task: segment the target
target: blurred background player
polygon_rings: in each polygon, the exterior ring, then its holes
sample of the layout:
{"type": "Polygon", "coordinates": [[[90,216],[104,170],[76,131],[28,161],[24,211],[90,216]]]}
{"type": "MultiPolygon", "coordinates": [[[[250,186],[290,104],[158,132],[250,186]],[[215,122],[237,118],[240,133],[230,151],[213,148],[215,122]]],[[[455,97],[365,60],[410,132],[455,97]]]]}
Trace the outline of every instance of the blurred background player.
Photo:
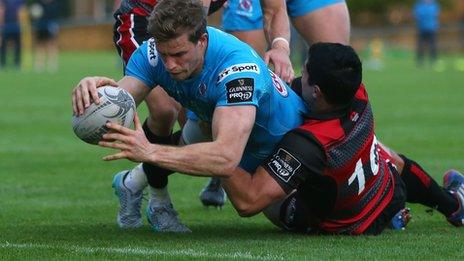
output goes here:
{"type": "Polygon", "coordinates": [[[422,65],[424,61],[424,57],[428,52],[430,61],[433,64],[436,60],[437,56],[437,52],[436,37],[439,26],[439,21],[440,7],[438,3],[434,0],[418,0],[413,8],[413,13],[415,20],[416,24],[417,36],[416,59],[418,66],[422,65]]]}
{"type": "Polygon", "coordinates": [[[364,68],[372,70],[379,71],[383,70],[384,66],[383,60],[384,58],[384,48],[385,50],[384,44],[381,38],[373,38],[367,46],[367,58],[365,63],[364,61],[364,68]]]}
{"type": "Polygon", "coordinates": [[[59,13],[59,4],[57,0],[38,0],[31,8],[31,15],[34,19],[35,31],[35,42],[36,46],[35,51],[35,70],[42,73],[45,69],[51,72],[55,72],[58,68],[58,53],[57,38],[59,31],[58,17],[59,13]]]}
{"type": "Polygon", "coordinates": [[[3,69],[6,65],[8,49],[12,44],[14,51],[14,65],[16,69],[20,69],[21,63],[21,37],[20,18],[20,14],[22,10],[25,6],[23,0],[0,0],[0,31],[1,35],[0,50],[0,69],[3,69]]]}

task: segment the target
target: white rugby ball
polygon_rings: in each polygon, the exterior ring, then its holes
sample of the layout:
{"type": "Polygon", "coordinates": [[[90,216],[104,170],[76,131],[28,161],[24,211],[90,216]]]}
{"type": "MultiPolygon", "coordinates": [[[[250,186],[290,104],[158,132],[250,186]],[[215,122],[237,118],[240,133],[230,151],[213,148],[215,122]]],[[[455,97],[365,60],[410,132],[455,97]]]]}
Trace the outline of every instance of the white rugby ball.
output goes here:
{"type": "Polygon", "coordinates": [[[105,125],[108,121],[117,123],[126,127],[130,127],[133,121],[136,109],[136,105],[134,99],[126,90],[119,88],[108,86],[104,86],[97,89],[100,102],[98,105],[92,103],[85,111],[83,115],[79,116],[73,116],[72,126],[75,134],[84,141],[91,144],[96,144],[101,140],[103,135],[110,130],[105,125]]]}

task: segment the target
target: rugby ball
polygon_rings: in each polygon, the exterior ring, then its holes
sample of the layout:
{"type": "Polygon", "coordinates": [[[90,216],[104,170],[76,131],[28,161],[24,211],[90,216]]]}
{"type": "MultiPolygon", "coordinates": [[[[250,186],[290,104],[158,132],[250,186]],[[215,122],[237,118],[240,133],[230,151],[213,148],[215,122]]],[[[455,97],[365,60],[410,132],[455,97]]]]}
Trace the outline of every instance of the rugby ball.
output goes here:
{"type": "Polygon", "coordinates": [[[108,122],[112,122],[117,123],[126,127],[130,127],[133,121],[136,109],[136,105],[134,99],[126,90],[119,88],[108,86],[104,86],[97,89],[100,102],[99,104],[92,103],[85,111],[83,115],[79,116],[73,116],[72,125],[74,133],[82,140],[91,144],[96,144],[101,140],[103,135],[110,130],[104,125],[108,122]]]}

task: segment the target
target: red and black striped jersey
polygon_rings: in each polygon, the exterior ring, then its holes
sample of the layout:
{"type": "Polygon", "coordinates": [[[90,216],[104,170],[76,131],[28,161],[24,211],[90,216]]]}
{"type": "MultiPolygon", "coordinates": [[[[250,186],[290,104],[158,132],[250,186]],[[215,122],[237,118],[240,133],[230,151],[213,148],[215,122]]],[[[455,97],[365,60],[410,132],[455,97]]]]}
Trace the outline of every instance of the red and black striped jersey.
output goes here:
{"type": "Polygon", "coordinates": [[[365,87],[361,84],[350,107],[330,114],[311,114],[300,127],[287,134],[289,138],[284,138],[274,154],[267,162],[266,168],[271,175],[282,187],[288,193],[296,188],[313,205],[317,205],[316,209],[323,209],[323,215],[316,214],[317,226],[323,231],[331,233],[360,234],[364,232],[382,212],[392,200],[395,180],[393,175],[390,155],[383,150],[376,138],[374,131],[374,120],[373,115],[365,87]]]}
{"type": "Polygon", "coordinates": [[[121,0],[121,3],[119,8],[116,12],[120,14],[125,14],[130,13],[142,16],[147,16],[150,14],[157,2],[157,0],[121,0]]]}
{"type": "MultiPolygon", "coordinates": [[[[154,8],[158,0],[122,0],[119,8],[116,12],[116,14],[127,14],[129,13],[141,16],[148,16],[154,8]]],[[[208,15],[213,13],[220,9],[227,0],[211,0],[210,6],[209,8],[208,15]]]]}

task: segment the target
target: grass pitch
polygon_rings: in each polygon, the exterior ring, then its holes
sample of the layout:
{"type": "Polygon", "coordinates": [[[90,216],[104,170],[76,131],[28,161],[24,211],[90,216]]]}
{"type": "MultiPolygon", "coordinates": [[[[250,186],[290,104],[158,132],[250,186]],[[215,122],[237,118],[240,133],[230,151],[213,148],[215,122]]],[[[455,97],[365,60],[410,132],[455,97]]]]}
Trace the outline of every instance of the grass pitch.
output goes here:
{"type": "MultiPolygon", "coordinates": [[[[87,75],[105,75],[118,79],[122,70],[116,66],[118,61],[113,53],[64,53],[61,57],[61,68],[57,74],[39,74],[31,72],[0,71],[0,138],[0,259],[44,259],[48,260],[79,259],[199,259],[290,259],[463,259],[464,228],[457,229],[448,224],[439,213],[428,214],[422,206],[411,205],[413,218],[406,231],[385,231],[381,236],[307,236],[286,234],[275,228],[261,215],[250,218],[240,218],[228,202],[223,210],[204,209],[197,198],[207,179],[178,175],[170,177],[170,192],[182,220],[193,230],[193,234],[156,234],[145,224],[142,228],[131,231],[121,231],[116,225],[117,200],[111,188],[111,182],[114,172],[134,166],[130,161],[104,162],[100,159],[110,151],[83,143],[74,136],[71,127],[71,110],[70,91],[80,78],[87,75]]],[[[384,143],[418,161],[441,183],[442,173],[450,167],[464,171],[464,136],[464,110],[462,105],[464,100],[463,69],[457,57],[446,57],[435,67],[416,68],[410,55],[399,55],[389,52],[382,71],[365,70],[364,77],[376,117],[377,135],[384,143]]]]}

